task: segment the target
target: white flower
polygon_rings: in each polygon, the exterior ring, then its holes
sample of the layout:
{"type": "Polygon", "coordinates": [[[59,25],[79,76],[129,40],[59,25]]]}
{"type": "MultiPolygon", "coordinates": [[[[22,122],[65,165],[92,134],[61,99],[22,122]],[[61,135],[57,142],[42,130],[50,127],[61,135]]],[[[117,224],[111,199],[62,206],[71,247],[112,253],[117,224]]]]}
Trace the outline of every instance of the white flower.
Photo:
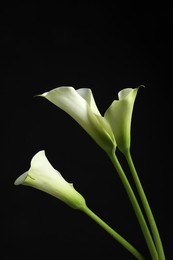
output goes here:
{"type": "Polygon", "coordinates": [[[30,186],[45,192],[59,199],[67,204],[73,208],[77,209],[81,209],[86,206],[84,197],[74,189],[73,184],[67,182],[57,170],[55,170],[49,162],[45,155],[45,151],[40,151],[32,158],[31,162],[31,166],[29,170],[17,178],[15,182],[13,183],[16,185],[22,184],[23,185],[30,186]]]}
{"type": "Polygon", "coordinates": [[[111,127],[114,134],[115,139],[117,143],[117,146],[121,152],[125,153],[129,148],[130,150],[131,132],[131,123],[132,115],[134,104],[139,87],[138,88],[132,89],[133,88],[128,88],[121,90],[118,94],[118,96],[119,100],[114,100],[111,105],[107,110],[105,113],[104,117],[105,117],[107,121],[109,121],[111,127]]]}
{"type": "Polygon", "coordinates": [[[138,88],[132,89],[133,88],[128,88],[121,90],[118,94],[119,100],[114,100],[103,116],[100,113],[95,102],[91,89],[85,88],[78,89],[76,90],[72,87],[59,87],[47,92],[46,92],[39,96],[45,97],[47,99],[67,113],[79,123],[85,130],[98,144],[98,145],[108,153],[115,151],[117,145],[122,152],[126,149],[130,147],[130,136],[131,120],[133,107],[137,92],[138,88]]]}
{"type": "Polygon", "coordinates": [[[112,130],[109,123],[107,121],[100,113],[97,107],[91,90],[87,88],[83,88],[76,90],[72,87],[59,87],[48,92],[44,93],[40,96],[44,97],[63,110],[67,113],[78,122],[91,137],[106,151],[115,150],[116,144],[112,130]]]}

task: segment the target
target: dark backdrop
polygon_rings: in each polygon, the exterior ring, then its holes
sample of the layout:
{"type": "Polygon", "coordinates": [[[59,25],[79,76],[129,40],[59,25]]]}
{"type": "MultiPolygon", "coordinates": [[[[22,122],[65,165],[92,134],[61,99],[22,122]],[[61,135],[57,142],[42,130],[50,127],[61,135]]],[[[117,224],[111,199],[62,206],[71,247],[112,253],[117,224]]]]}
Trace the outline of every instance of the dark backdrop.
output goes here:
{"type": "MultiPolygon", "coordinates": [[[[128,87],[134,88],[142,84],[146,87],[139,90],[135,104],[132,123],[132,145],[131,149],[135,164],[158,225],[165,249],[167,259],[172,259],[171,237],[172,227],[171,209],[172,205],[172,116],[172,29],[173,14],[169,7],[143,6],[138,7],[128,6],[119,7],[113,4],[97,3],[68,3],[64,1],[57,5],[39,4],[32,2],[4,6],[1,10],[0,32],[1,36],[1,185],[1,260],[8,260],[43,259],[41,260],[65,259],[70,256],[75,259],[91,259],[102,257],[109,259],[135,259],[95,223],[82,213],[74,210],[52,197],[48,195],[28,187],[13,185],[15,179],[30,167],[30,161],[33,155],[40,150],[44,149],[48,158],[54,167],[59,170],[67,181],[73,182],[75,187],[86,199],[88,206],[97,214],[143,252],[148,257],[148,252],[136,218],[118,176],[106,155],[78,124],[62,111],[44,99],[34,97],[34,95],[47,91],[59,86],[66,85],[77,88],[88,87],[92,89],[98,106],[102,114],[116,97],[119,90],[128,87]]],[[[128,169],[122,156],[118,153],[124,169],[128,169]]]]}

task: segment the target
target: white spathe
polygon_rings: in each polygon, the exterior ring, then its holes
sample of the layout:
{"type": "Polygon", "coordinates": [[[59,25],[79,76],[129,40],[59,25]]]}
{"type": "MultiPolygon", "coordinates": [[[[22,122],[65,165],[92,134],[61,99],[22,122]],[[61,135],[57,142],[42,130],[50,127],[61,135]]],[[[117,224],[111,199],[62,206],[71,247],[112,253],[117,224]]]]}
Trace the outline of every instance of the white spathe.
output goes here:
{"type": "Polygon", "coordinates": [[[104,115],[104,116],[109,122],[110,125],[114,134],[115,139],[117,143],[117,146],[121,152],[125,153],[129,148],[130,150],[131,136],[131,125],[132,115],[134,104],[139,87],[138,88],[132,89],[133,88],[128,88],[121,90],[118,94],[118,100],[114,100],[111,105],[107,110],[104,115]]]}
{"type": "Polygon", "coordinates": [[[130,135],[132,113],[135,100],[139,87],[134,89],[132,88],[126,88],[122,90],[118,93],[118,100],[114,100],[103,116],[100,113],[95,102],[91,89],[87,88],[82,88],[75,90],[73,87],[63,86],[54,89],[39,96],[44,97],[67,113],[78,122],[91,137],[95,140],[98,145],[108,153],[116,150],[116,146],[118,146],[119,150],[123,152],[130,148],[130,143],[131,133],[130,135]]]}
{"type": "Polygon", "coordinates": [[[60,108],[67,113],[79,123],[83,128],[96,142],[100,147],[106,151],[115,150],[116,144],[112,130],[109,123],[107,121],[100,113],[95,102],[91,89],[83,88],[76,90],[72,87],[60,87],[52,90],[41,95],[40,96],[44,97],[60,108]]]}
{"type": "Polygon", "coordinates": [[[80,209],[81,209],[86,206],[84,197],[74,189],[73,184],[67,182],[57,170],[53,168],[53,167],[49,162],[45,154],[45,153],[44,149],[35,154],[31,161],[31,166],[29,170],[17,178],[15,182],[13,183],[16,185],[22,184],[23,185],[30,186],[47,193],[59,199],[67,204],[73,208],[80,209]]]}

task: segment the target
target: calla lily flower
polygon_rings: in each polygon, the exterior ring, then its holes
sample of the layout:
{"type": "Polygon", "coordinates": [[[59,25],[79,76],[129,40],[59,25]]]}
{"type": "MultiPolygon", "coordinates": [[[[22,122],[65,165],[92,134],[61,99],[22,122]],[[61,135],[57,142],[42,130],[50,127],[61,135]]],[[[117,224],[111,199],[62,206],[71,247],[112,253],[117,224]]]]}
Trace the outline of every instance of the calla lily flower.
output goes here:
{"type": "Polygon", "coordinates": [[[114,100],[111,105],[107,110],[104,115],[106,119],[110,124],[119,149],[122,153],[125,153],[130,148],[131,134],[130,135],[131,129],[131,123],[132,115],[134,104],[139,87],[138,88],[132,89],[133,88],[128,88],[121,90],[118,94],[118,96],[119,100],[114,100]]]}
{"type": "Polygon", "coordinates": [[[16,185],[20,185],[20,184],[32,187],[47,193],[59,199],[67,204],[73,208],[82,210],[85,206],[86,208],[85,200],[82,195],[75,190],[73,186],[73,184],[67,182],[58,171],[54,169],[50,163],[45,155],[45,151],[40,151],[32,158],[31,162],[31,166],[29,170],[17,178],[14,183],[16,185]]]}
{"type": "Polygon", "coordinates": [[[98,144],[103,149],[108,153],[115,151],[117,145],[122,152],[130,146],[130,136],[131,120],[133,107],[137,92],[138,88],[132,89],[133,88],[128,88],[121,90],[118,94],[119,100],[114,100],[103,116],[100,113],[95,102],[91,89],[87,88],[81,88],[76,90],[72,87],[58,87],[48,92],[38,95],[44,97],[67,113],[79,123],[85,130],[98,144]]]}
{"type": "Polygon", "coordinates": [[[115,150],[116,146],[116,142],[111,128],[109,123],[100,113],[95,102],[91,89],[83,88],[76,90],[72,87],[59,87],[47,92],[46,92],[39,96],[45,97],[47,99],[64,111],[77,121],[90,136],[95,140],[98,145],[106,151],[115,150]]]}

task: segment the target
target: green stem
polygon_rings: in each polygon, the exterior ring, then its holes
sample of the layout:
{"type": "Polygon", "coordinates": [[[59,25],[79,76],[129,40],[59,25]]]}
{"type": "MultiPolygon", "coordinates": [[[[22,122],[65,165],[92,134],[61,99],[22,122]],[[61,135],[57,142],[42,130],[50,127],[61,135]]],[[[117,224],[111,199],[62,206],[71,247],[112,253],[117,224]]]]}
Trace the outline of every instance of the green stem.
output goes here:
{"type": "Polygon", "coordinates": [[[161,240],[156,223],[150,207],[146,196],[140,181],[136,170],[131,156],[130,150],[127,150],[124,154],[125,156],[131,172],[136,186],[142,203],[147,217],[155,243],[158,252],[159,258],[159,260],[165,260],[165,257],[163,248],[161,240]]]}
{"type": "Polygon", "coordinates": [[[121,180],[128,195],[131,202],[136,215],[145,239],[152,258],[152,260],[159,260],[158,257],[157,251],[156,250],[155,245],[152,238],[146,222],[144,217],[137,200],[135,195],[127,178],[114,152],[113,152],[109,154],[108,154],[114,166],[118,173],[121,180]]]}
{"type": "Polygon", "coordinates": [[[87,207],[82,208],[82,211],[88,215],[91,218],[106,231],[116,240],[123,246],[132,254],[139,260],[145,260],[145,259],[139,251],[126,240],[119,234],[107,224],[99,217],[92,211],[86,206],[87,207]]]}

